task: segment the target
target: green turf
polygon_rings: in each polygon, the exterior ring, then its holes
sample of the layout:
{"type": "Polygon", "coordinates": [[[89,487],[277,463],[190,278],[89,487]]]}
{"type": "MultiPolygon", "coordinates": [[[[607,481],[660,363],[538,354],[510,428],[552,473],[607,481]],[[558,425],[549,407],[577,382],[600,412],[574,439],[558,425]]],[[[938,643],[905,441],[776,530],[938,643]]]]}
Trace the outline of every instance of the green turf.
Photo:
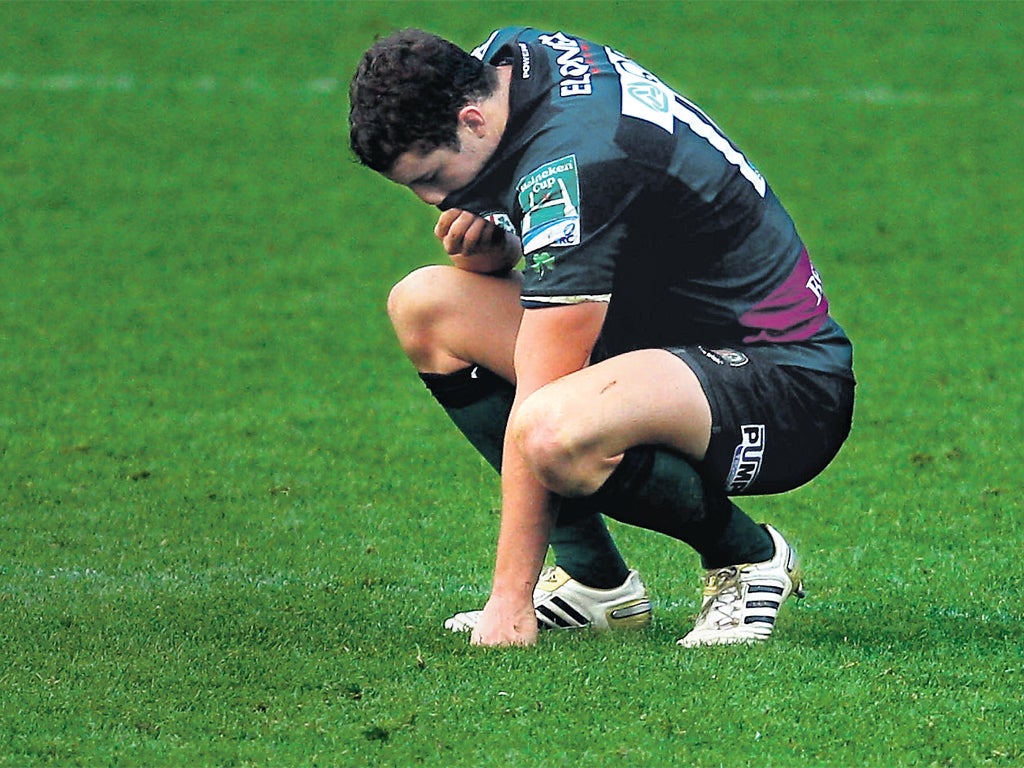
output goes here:
{"type": "Polygon", "coordinates": [[[1021,565],[1023,190],[1023,3],[478,3],[6,3],[0,10],[0,765],[380,766],[947,766],[1024,764],[1024,570],[1021,565]],[[749,512],[778,524],[802,551],[811,596],[785,612],[774,641],[763,647],[685,652],[673,644],[695,614],[699,573],[696,559],[656,535],[616,525],[617,539],[653,591],[658,619],[651,631],[625,637],[545,636],[533,651],[482,651],[438,630],[448,612],[477,605],[486,595],[499,498],[493,476],[449,428],[395,347],[382,308],[390,285],[410,268],[438,258],[429,209],[354,164],[347,150],[345,88],[356,58],[373,36],[403,25],[424,25],[469,46],[502,22],[563,28],[617,45],[701,103],[762,169],[795,216],[855,345],[860,397],[852,440],[824,477],[793,494],[749,501],[749,512]]]}

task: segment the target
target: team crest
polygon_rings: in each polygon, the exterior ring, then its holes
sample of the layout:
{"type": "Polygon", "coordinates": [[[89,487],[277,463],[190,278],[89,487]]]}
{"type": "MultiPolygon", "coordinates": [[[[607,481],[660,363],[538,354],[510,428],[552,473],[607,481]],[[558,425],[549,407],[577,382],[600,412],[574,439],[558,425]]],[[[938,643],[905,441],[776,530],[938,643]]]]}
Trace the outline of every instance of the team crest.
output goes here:
{"type": "Polygon", "coordinates": [[[736,368],[744,366],[749,362],[749,358],[743,353],[736,350],[727,348],[717,349],[708,349],[702,346],[699,348],[702,353],[706,357],[718,365],[726,365],[736,368]]]}

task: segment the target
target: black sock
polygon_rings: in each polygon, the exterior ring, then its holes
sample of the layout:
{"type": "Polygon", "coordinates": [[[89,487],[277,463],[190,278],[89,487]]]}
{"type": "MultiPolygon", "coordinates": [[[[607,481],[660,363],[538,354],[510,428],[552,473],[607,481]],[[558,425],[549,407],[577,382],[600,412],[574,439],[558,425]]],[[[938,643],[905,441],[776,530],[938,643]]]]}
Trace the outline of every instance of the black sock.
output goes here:
{"type": "MultiPolygon", "coordinates": [[[[420,377],[460,431],[496,471],[500,472],[505,430],[515,393],[514,386],[494,373],[480,366],[473,366],[450,374],[421,373],[420,377]]],[[[555,555],[555,562],[574,578],[584,584],[597,588],[609,588],[621,585],[628,575],[628,568],[613,541],[601,516],[584,507],[572,515],[560,515],[551,533],[550,543],[555,555]]]]}
{"type": "Polygon", "coordinates": [[[505,429],[514,399],[514,387],[496,374],[479,366],[474,366],[449,374],[420,373],[420,377],[430,392],[444,409],[454,424],[492,467],[500,473],[505,429]]]}
{"type": "Polygon", "coordinates": [[[608,531],[601,514],[593,513],[576,519],[563,520],[561,514],[551,532],[550,544],[555,554],[555,563],[575,579],[588,586],[600,589],[609,589],[622,585],[628,576],[629,570],[608,531]]]}
{"type": "MultiPolygon", "coordinates": [[[[617,520],[665,534],[685,542],[699,552],[704,568],[717,568],[727,565],[768,560],[774,555],[774,546],[768,533],[745,514],[720,490],[706,483],[694,466],[678,453],[650,446],[640,446],[626,451],[620,464],[600,489],[587,500],[604,514],[617,520]]],[[[567,502],[571,509],[583,500],[567,502]]]]}

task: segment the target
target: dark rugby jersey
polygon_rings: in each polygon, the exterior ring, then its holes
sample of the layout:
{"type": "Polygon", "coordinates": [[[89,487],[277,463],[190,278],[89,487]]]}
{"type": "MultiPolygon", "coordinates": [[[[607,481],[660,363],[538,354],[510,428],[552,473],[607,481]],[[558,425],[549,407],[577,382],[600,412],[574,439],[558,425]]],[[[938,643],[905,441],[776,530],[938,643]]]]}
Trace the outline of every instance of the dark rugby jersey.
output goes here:
{"type": "Polygon", "coordinates": [[[737,344],[765,344],[779,362],[851,377],[852,351],[848,338],[830,316],[823,286],[792,221],[759,172],[702,111],[620,52],[565,34],[515,27],[497,30],[472,54],[494,65],[512,64],[509,121],[495,154],[472,184],[448,196],[440,208],[466,208],[502,225],[522,238],[525,260],[522,302],[528,308],[592,301],[610,302],[601,341],[609,354],[644,348],[696,344],[717,348],[737,344]]]}

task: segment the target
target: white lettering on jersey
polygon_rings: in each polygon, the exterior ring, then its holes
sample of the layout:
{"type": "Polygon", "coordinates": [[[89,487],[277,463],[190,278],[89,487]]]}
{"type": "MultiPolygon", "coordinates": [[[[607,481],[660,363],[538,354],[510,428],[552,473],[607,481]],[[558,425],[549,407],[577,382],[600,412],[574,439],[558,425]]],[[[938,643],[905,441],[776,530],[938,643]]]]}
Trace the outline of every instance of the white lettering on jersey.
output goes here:
{"type": "Polygon", "coordinates": [[[695,134],[703,138],[731,164],[737,167],[743,177],[748,180],[762,198],[766,193],[766,182],[760,173],[747,160],[744,155],[729,142],[710,118],[697,107],[671,89],[655,76],[624,55],[606,47],[605,51],[619,75],[621,90],[621,113],[653,124],[672,135],[677,121],[683,123],[695,134]]]}
{"type": "Polygon", "coordinates": [[[560,96],[565,97],[579,95],[590,95],[592,91],[590,64],[585,57],[578,41],[565,35],[559,31],[551,35],[541,35],[538,40],[544,45],[554,50],[563,52],[557,58],[559,73],[562,78],[560,85],[560,96]]]}
{"type": "Polygon", "coordinates": [[[816,306],[820,306],[824,295],[823,282],[820,275],[815,267],[811,266],[811,274],[805,285],[816,297],[816,306]]]}
{"type": "Polygon", "coordinates": [[[471,51],[470,55],[479,60],[483,60],[487,50],[493,42],[500,31],[495,29],[488,38],[487,40],[482,43],[476,48],[471,51]]]}
{"type": "Polygon", "coordinates": [[[519,45],[522,62],[522,67],[521,78],[524,80],[530,79],[531,75],[531,55],[528,46],[524,43],[520,42],[519,45]]]}

